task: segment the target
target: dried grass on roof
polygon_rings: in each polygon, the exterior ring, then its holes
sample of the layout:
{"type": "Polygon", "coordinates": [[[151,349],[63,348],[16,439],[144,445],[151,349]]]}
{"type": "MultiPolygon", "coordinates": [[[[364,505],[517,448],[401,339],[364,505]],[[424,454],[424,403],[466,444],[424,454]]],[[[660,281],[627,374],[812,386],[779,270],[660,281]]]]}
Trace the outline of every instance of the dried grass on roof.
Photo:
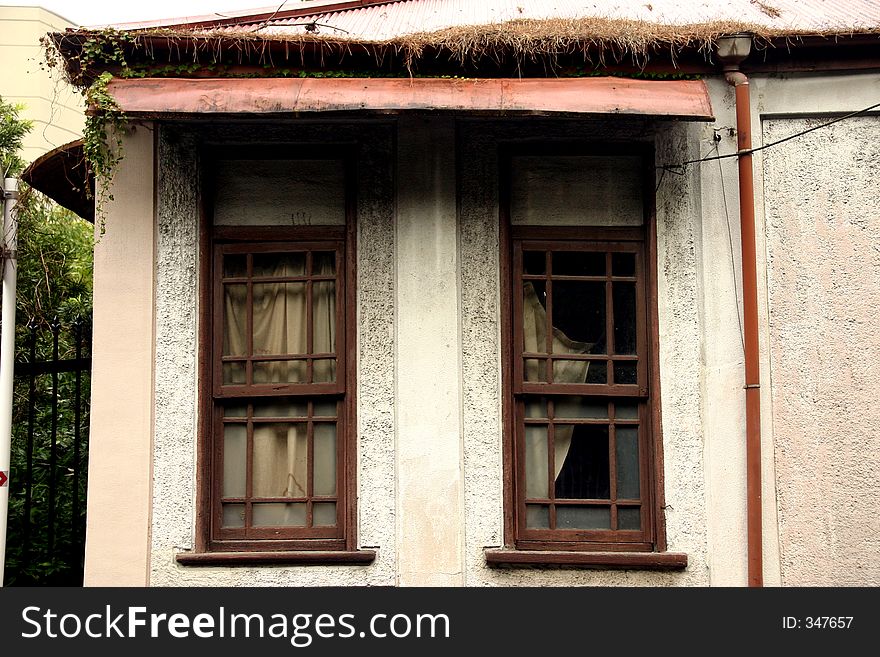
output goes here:
{"type": "Polygon", "coordinates": [[[675,26],[626,19],[580,18],[572,19],[520,20],[493,25],[453,27],[439,31],[401,36],[392,40],[413,59],[417,59],[427,49],[444,50],[461,63],[486,57],[492,58],[503,52],[509,52],[522,59],[554,58],[562,55],[582,53],[587,57],[596,56],[604,63],[605,58],[620,61],[630,57],[638,62],[657,49],[667,49],[674,55],[687,48],[708,51],[720,35],[747,31],[759,38],[769,38],[776,35],[763,26],[740,22],[722,21],[702,24],[675,26]]]}
{"type": "MultiPolygon", "coordinates": [[[[636,20],[594,17],[571,19],[523,19],[494,24],[452,27],[437,31],[407,34],[384,40],[367,40],[345,37],[333,32],[273,33],[267,23],[255,24],[250,32],[215,29],[149,29],[128,32],[134,47],[152,56],[152,45],[157,40],[169,43],[173,61],[217,62],[222,54],[237,53],[242,61],[253,56],[264,64],[273,64],[270,45],[283,43],[289,57],[310,47],[324,58],[340,58],[355,52],[374,54],[378,64],[389,54],[400,56],[410,71],[417,70],[419,60],[425,57],[447,57],[451,61],[462,65],[478,63],[483,60],[498,61],[511,57],[518,61],[548,61],[552,64],[560,56],[582,54],[586,62],[600,64],[628,62],[643,66],[652,53],[664,52],[673,58],[686,49],[702,52],[708,57],[719,36],[742,32],[751,33],[759,43],[770,46],[771,39],[784,39],[792,44],[806,36],[840,37],[858,34],[880,35],[880,27],[855,30],[831,29],[820,31],[796,31],[737,21],[719,21],[686,25],[668,25],[636,20]]],[[[70,52],[65,46],[78,36],[101,35],[100,31],[78,30],[55,35],[55,45],[63,52],[70,52]]]]}

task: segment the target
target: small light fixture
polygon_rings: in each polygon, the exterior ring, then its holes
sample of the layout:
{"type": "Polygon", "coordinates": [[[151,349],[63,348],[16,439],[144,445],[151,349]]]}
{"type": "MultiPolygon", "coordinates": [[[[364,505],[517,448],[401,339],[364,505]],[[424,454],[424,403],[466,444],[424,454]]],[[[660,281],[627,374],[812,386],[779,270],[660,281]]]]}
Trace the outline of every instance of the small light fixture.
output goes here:
{"type": "Polygon", "coordinates": [[[717,43],[717,54],[723,66],[725,71],[738,70],[740,63],[749,55],[752,42],[752,35],[747,33],[737,33],[730,35],[726,35],[718,38],[717,43]]]}

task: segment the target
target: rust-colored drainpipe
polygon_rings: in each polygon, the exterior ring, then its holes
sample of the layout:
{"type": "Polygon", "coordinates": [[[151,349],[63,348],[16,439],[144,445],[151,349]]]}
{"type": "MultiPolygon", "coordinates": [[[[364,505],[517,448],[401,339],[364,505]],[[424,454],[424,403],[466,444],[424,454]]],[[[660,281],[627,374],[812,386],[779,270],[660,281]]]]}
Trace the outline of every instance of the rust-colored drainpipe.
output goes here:
{"type": "Polygon", "coordinates": [[[749,80],[738,68],[738,61],[725,64],[725,79],[735,90],[735,101],[738,159],[742,268],[746,410],[746,459],[747,505],[748,582],[749,587],[763,587],[761,447],[760,386],[756,247],[749,80]]]}

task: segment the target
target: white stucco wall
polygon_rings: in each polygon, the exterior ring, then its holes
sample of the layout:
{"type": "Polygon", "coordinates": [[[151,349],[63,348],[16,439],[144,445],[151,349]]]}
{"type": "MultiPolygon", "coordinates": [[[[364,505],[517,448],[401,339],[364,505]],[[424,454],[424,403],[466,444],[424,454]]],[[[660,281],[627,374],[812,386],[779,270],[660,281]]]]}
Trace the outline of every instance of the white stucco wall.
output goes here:
{"type": "MultiPolygon", "coordinates": [[[[876,476],[877,418],[870,409],[871,354],[878,350],[878,335],[870,330],[850,331],[844,340],[832,338],[851,324],[843,315],[818,322],[809,318],[811,307],[824,307],[838,297],[828,267],[838,257],[853,284],[842,296],[860,298],[877,289],[876,239],[867,228],[850,236],[851,226],[877,219],[876,157],[859,145],[877,143],[877,114],[872,118],[854,118],[755,153],[754,159],[761,368],[763,532],[764,585],[876,584],[878,556],[876,520],[871,525],[879,484],[876,476]],[[830,373],[823,363],[852,362],[852,353],[859,353],[865,378],[841,379],[836,397],[811,396],[806,391],[824,389],[830,373]],[[861,399],[868,412],[862,433],[852,438],[845,418],[833,413],[834,399],[861,399]],[[836,453],[833,467],[819,467],[810,444],[818,434],[829,437],[823,448],[836,453]],[[798,353],[821,346],[822,361],[805,362],[798,353]],[[861,237],[859,258],[850,257],[853,237],[861,237]],[[823,233],[822,221],[841,229],[823,233]]],[[[706,333],[704,356],[705,386],[704,425],[711,583],[742,586],[746,576],[744,421],[741,331],[742,302],[736,158],[700,164],[706,333]]],[[[760,147],[876,103],[880,80],[876,73],[855,74],[796,74],[751,77],[752,146],[760,147]]],[[[732,89],[721,80],[709,80],[716,122],[705,126],[700,141],[701,156],[736,152],[736,137],[727,129],[735,124],[732,89]],[[712,139],[715,130],[721,138],[715,152],[712,139]]],[[[866,303],[856,304],[851,320],[870,322],[866,303]]]]}
{"type": "Polygon", "coordinates": [[[461,392],[459,382],[460,360],[458,292],[457,288],[455,119],[450,118],[401,117],[398,128],[397,207],[395,245],[397,313],[395,339],[396,407],[397,521],[398,584],[405,586],[454,586],[463,584],[462,548],[466,527],[463,520],[462,442],[460,420],[461,392]]]}
{"type": "MultiPolygon", "coordinates": [[[[880,377],[880,327],[877,322],[877,304],[880,291],[880,115],[856,117],[770,149],[764,159],[764,189],[766,216],[774,436],[777,475],[782,580],[785,585],[840,586],[880,584],[880,476],[880,407],[876,402],[876,384],[880,377]],[[823,166],[815,167],[816,154],[821,154],[823,166]]],[[[763,141],[773,141],[823,123],[827,118],[769,118],[763,122],[763,141]]]]}
{"type": "MultiPolygon", "coordinates": [[[[529,121],[423,118],[364,125],[297,125],[261,130],[259,138],[311,142],[361,140],[358,205],[358,544],[378,550],[378,560],[370,566],[209,568],[177,566],[174,553],[193,548],[195,488],[197,200],[195,142],[182,127],[162,130],[158,151],[155,318],[155,417],[149,583],[157,585],[263,585],[438,584],[480,586],[539,585],[743,585],[746,581],[745,451],[739,219],[735,157],[687,167],[683,175],[658,173],[656,200],[665,509],[668,549],[688,553],[690,566],[683,572],[486,568],[483,551],[503,544],[497,165],[497,142],[524,138],[653,141],[658,166],[735,150],[733,90],[721,79],[707,80],[716,117],[715,124],[655,123],[648,120],[529,121]],[[413,384],[430,376],[430,393],[413,384]],[[443,504],[431,511],[433,493],[443,504]]],[[[877,217],[877,115],[852,120],[755,154],[763,440],[764,575],[766,584],[877,584],[876,458],[878,417],[869,399],[879,341],[871,316],[879,276],[873,222],[877,217]]],[[[753,139],[755,147],[876,101],[880,75],[757,77],[752,80],[753,139]]],[[[212,130],[211,139],[241,141],[245,127],[212,130]]],[[[101,474],[89,482],[99,500],[110,479],[101,474]]],[[[118,561],[114,573],[133,565],[118,561]]]]}

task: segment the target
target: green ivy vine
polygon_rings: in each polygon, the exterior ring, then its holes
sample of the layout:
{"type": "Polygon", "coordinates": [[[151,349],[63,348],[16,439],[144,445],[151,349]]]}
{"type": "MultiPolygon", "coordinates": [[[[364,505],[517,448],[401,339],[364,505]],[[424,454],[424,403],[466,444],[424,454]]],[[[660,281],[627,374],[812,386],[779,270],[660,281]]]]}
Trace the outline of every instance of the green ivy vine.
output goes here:
{"type": "MultiPolygon", "coordinates": [[[[131,34],[117,30],[107,29],[92,33],[83,41],[76,55],[69,57],[66,68],[70,82],[81,91],[86,102],[87,112],[83,134],[83,152],[87,171],[96,178],[95,221],[103,236],[106,228],[106,204],[113,200],[112,183],[124,155],[123,140],[128,128],[128,119],[107,88],[114,76],[105,69],[112,68],[123,73],[129,69],[124,50],[125,45],[133,43],[135,39],[131,34]],[[105,70],[92,79],[95,70],[105,70]]],[[[41,41],[45,51],[45,61],[48,68],[62,68],[63,58],[55,44],[47,37],[41,41]]],[[[86,186],[86,193],[91,194],[90,186],[86,186]]]]}
{"type": "Polygon", "coordinates": [[[105,231],[105,213],[106,203],[113,200],[112,184],[119,166],[124,156],[123,139],[128,127],[128,119],[107,89],[109,83],[114,77],[108,72],[103,72],[84,92],[90,111],[86,118],[83,136],[83,152],[89,170],[96,178],[95,219],[99,226],[101,236],[105,231]]]}

